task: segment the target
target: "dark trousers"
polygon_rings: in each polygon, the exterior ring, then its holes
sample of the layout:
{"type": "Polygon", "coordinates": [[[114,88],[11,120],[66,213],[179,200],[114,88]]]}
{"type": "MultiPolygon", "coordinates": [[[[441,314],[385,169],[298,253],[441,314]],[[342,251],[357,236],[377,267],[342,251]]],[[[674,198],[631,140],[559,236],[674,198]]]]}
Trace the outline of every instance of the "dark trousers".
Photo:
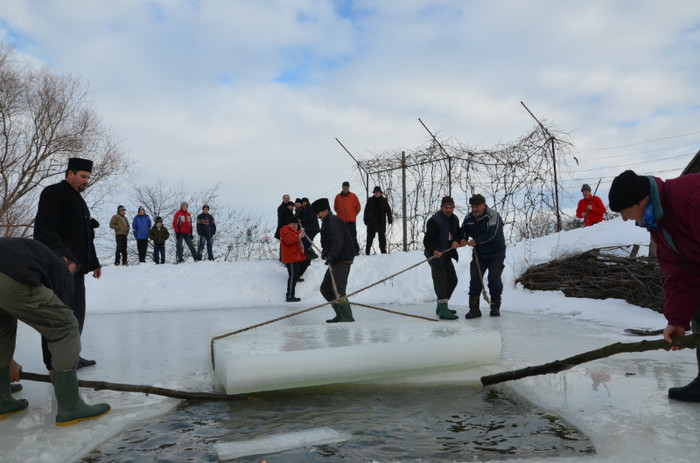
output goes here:
{"type": "Polygon", "coordinates": [[[352,263],[344,263],[340,262],[328,267],[321,285],[320,288],[321,295],[328,301],[336,300],[336,295],[334,290],[330,273],[332,270],[339,296],[345,296],[348,278],[352,263]]]}
{"type": "MultiPolygon", "coordinates": [[[[85,286],[84,279],[85,275],[81,273],[77,273],[73,275],[74,281],[74,289],[69,306],[78,321],[79,328],[79,332],[82,333],[85,319],[86,309],[85,286]]],[[[48,344],[46,338],[42,337],[41,344],[42,346],[43,360],[47,369],[52,370],[52,357],[48,348],[48,344]]]]}
{"type": "Polygon", "coordinates": [[[192,243],[192,238],[190,234],[176,233],[176,247],[177,263],[184,262],[184,258],[183,256],[184,252],[183,247],[183,239],[188,247],[194,260],[198,259],[197,258],[197,254],[192,243]]]}
{"type": "Polygon", "coordinates": [[[384,231],[376,231],[367,227],[367,238],[366,251],[366,255],[370,255],[372,244],[376,233],[378,239],[380,250],[382,254],[386,253],[386,235],[384,231]]]}
{"type": "Polygon", "coordinates": [[[153,254],[154,262],[157,264],[161,264],[165,263],[165,246],[164,244],[158,245],[159,244],[154,244],[154,249],[153,254]]]}
{"type": "Polygon", "coordinates": [[[357,233],[356,222],[347,222],[347,225],[349,230],[352,237],[355,250],[355,255],[359,255],[360,249],[359,244],[357,240],[357,233]]]}
{"type": "Polygon", "coordinates": [[[504,259],[500,258],[498,259],[484,260],[480,258],[478,268],[475,259],[472,259],[470,266],[470,277],[469,296],[479,296],[483,288],[481,279],[479,273],[479,268],[481,269],[481,274],[487,277],[487,284],[491,300],[500,299],[502,294],[503,288],[501,277],[504,267],[504,259]]]}
{"type": "Polygon", "coordinates": [[[146,262],[146,257],[148,246],[148,239],[137,239],[137,247],[138,251],[139,261],[143,263],[146,262]]]}
{"type": "Polygon", "coordinates": [[[285,264],[288,272],[288,278],[286,294],[287,299],[295,296],[295,289],[297,281],[302,276],[309,264],[308,260],[298,262],[285,264]]]}
{"type": "Polygon", "coordinates": [[[209,235],[199,235],[199,240],[197,256],[198,260],[202,260],[204,247],[206,241],[206,245],[208,260],[214,260],[212,246],[213,236],[209,235]]]}
{"type": "Polygon", "coordinates": [[[120,258],[122,264],[126,264],[128,259],[127,258],[127,235],[115,235],[116,239],[115,265],[118,265],[120,262],[120,258]]]}
{"type": "Polygon", "coordinates": [[[441,265],[430,263],[431,273],[435,292],[438,300],[449,300],[457,285],[458,280],[454,266],[451,258],[447,257],[441,265]]]}

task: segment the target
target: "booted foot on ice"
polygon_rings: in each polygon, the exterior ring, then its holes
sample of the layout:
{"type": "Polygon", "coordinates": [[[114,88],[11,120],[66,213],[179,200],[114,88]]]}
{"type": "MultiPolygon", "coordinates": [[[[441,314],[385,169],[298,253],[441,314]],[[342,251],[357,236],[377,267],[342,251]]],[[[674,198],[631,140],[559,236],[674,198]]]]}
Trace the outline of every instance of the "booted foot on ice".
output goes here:
{"type": "Polygon", "coordinates": [[[301,299],[297,297],[287,297],[286,300],[288,302],[297,302],[301,301],[301,299]]]}
{"type": "Polygon", "coordinates": [[[448,304],[447,300],[439,300],[437,304],[436,312],[439,319],[448,320],[455,320],[459,318],[454,314],[457,313],[452,311],[448,308],[448,304]]]}
{"type": "Polygon", "coordinates": [[[95,360],[90,360],[80,357],[79,360],[77,368],[80,369],[85,367],[97,365],[95,360]]]}
{"type": "Polygon", "coordinates": [[[668,392],[668,396],[670,399],[687,402],[700,402],[700,377],[694,380],[686,386],[670,388],[668,392]]]}
{"type": "Polygon", "coordinates": [[[60,426],[71,425],[83,420],[97,418],[105,414],[110,411],[110,406],[105,403],[90,405],[83,402],[79,394],[77,375],[76,370],[54,371],[54,392],[57,400],[58,408],[56,419],[56,424],[60,426]]]}
{"type": "Polygon", "coordinates": [[[465,315],[465,319],[471,319],[478,318],[482,316],[480,309],[470,309],[468,313],[465,315]]]}
{"type": "Polygon", "coordinates": [[[18,413],[24,410],[28,407],[28,402],[24,399],[19,399],[17,400],[11,397],[10,376],[10,368],[9,367],[0,368],[0,420],[7,418],[10,414],[18,413]]]}

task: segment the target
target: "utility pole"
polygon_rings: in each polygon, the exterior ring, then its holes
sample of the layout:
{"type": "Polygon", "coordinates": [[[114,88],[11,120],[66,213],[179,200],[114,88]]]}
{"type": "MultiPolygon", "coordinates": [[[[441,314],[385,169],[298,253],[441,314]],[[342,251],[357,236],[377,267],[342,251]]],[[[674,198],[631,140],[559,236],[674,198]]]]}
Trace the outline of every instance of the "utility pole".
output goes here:
{"type": "Polygon", "coordinates": [[[558,185],[557,174],[556,160],[555,145],[555,138],[534,115],[525,104],[521,100],[521,104],[538,124],[545,134],[550,138],[554,173],[555,206],[556,208],[557,226],[557,230],[559,233],[562,229],[561,217],[559,205],[558,185]]]}
{"type": "Polygon", "coordinates": [[[402,151],[402,156],[401,160],[402,166],[402,196],[403,218],[402,220],[403,224],[403,251],[406,252],[408,251],[407,232],[407,209],[406,198],[407,194],[406,187],[406,156],[405,151],[402,151]]]}

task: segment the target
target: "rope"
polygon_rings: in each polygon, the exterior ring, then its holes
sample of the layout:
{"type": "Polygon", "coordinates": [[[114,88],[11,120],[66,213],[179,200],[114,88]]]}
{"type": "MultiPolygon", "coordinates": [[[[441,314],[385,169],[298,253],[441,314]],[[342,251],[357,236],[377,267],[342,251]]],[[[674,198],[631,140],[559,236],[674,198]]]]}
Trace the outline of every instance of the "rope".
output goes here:
{"type": "Polygon", "coordinates": [[[351,302],[353,305],[367,308],[385,312],[408,317],[416,318],[433,322],[439,321],[435,319],[407,313],[395,311],[379,307],[363,304],[355,302],[351,302]]]}

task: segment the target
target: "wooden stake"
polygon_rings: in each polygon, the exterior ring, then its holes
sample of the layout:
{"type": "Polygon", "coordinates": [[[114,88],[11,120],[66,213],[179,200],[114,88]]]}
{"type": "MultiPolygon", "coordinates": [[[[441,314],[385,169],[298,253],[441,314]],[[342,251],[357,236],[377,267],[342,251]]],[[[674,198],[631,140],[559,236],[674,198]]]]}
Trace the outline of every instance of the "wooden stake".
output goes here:
{"type": "MultiPolygon", "coordinates": [[[[644,340],[636,343],[616,343],[598,349],[573,356],[562,360],[558,360],[545,364],[527,367],[522,369],[509,371],[481,377],[481,382],[485,386],[532,376],[554,373],[569,369],[577,365],[621,353],[642,352],[670,348],[671,344],[664,339],[653,341],[644,340]]],[[[700,343],[700,332],[685,337],[676,339],[673,344],[684,348],[697,348],[700,343]]]]}

